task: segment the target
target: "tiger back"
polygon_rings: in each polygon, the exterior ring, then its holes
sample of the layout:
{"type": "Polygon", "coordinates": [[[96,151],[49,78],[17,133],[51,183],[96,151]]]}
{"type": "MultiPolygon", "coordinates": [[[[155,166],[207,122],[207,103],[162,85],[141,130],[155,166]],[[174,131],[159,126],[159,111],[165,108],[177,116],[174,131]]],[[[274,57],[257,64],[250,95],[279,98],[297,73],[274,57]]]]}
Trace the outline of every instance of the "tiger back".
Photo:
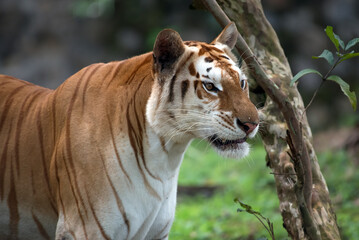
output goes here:
{"type": "Polygon", "coordinates": [[[234,24],[229,24],[211,44],[189,41],[184,43],[176,31],[167,29],[159,33],[152,52],[119,62],[94,64],[83,69],[69,78],[55,90],[46,89],[8,76],[0,75],[0,239],[168,239],[175,212],[178,175],[184,152],[192,139],[199,138],[208,140],[218,153],[226,157],[241,158],[248,154],[249,146],[246,140],[256,134],[259,122],[257,110],[248,98],[248,87],[246,77],[238,67],[231,51],[237,38],[237,31],[234,24]]]}

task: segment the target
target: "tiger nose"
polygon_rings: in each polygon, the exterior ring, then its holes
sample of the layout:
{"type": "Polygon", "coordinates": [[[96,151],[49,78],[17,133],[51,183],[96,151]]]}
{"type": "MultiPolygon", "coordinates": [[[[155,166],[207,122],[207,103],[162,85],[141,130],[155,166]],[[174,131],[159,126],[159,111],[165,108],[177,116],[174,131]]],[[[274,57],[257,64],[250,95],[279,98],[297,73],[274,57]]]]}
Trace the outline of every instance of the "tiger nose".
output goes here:
{"type": "Polygon", "coordinates": [[[245,122],[239,121],[241,120],[237,118],[236,121],[237,126],[242,130],[248,135],[258,126],[258,123],[252,122],[245,122]]]}

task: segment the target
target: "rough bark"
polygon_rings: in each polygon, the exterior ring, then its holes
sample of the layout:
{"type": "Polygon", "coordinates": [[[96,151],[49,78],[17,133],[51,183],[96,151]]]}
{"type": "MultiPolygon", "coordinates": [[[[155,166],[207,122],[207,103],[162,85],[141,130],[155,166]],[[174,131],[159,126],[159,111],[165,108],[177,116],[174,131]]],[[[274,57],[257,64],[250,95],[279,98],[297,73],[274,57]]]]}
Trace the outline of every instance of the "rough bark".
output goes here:
{"type": "MultiPolygon", "coordinates": [[[[264,117],[261,134],[267,154],[267,163],[273,171],[278,195],[280,202],[280,209],[285,227],[292,239],[340,239],[339,231],[337,226],[335,214],[332,207],[327,186],[320,169],[312,143],[312,136],[310,127],[304,114],[302,119],[304,107],[301,97],[296,87],[290,87],[289,83],[292,75],[288,62],[275,32],[265,17],[261,4],[259,0],[244,0],[240,1],[230,0],[217,0],[218,3],[230,19],[235,22],[241,35],[252,50],[255,57],[251,56],[252,53],[244,48],[237,48],[247,64],[248,69],[254,79],[263,77],[259,72],[264,68],[265,74],[274,84],[268,84],[264,86],[262,82],[256,81],[265,91],[268,96],[262,111],[264,117]],[[299,121],[299,126],[292,126],[292,123],[296,125],[299,121]],[[277,85],[280,89],[275,89],[277,85]]],[[[214,14],[219,22],[224,26],[226,21],[214,14]]],[[[254,82],[254,89],[259,89],[254,82]]],[[[206,4],[213,1],[202,1],[206,4]]]]}

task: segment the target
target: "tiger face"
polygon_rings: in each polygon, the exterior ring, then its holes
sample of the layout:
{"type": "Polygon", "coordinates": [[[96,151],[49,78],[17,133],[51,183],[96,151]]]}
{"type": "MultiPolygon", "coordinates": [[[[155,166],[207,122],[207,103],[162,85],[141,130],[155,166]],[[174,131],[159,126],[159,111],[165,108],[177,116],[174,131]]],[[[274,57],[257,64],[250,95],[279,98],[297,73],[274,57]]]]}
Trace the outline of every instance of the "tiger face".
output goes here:
{"type": "Polygon", "coordinates": [[[221,156],[233,158],[241,158],[247,155],[249,151],[249,145],[246,140],[254,137],[258,130],[259,122],[257,109],[249,99],[249,95],[247,78],[238,66],[235,58],[231,51],[235,44],[238,34],[234,24],[229,24],[212,43],[208,44],[200,42],[183,42],[178,33],[172,30],[164,30],[157,36],[153,54],[154,61],[153,68],[153,74],[155,81],[152,93],[147,105],[147,119],[158,135],[162,136],[167,142],[171,141],[179,143],[188,141],[194,138],[206,139],[221,156]]]}

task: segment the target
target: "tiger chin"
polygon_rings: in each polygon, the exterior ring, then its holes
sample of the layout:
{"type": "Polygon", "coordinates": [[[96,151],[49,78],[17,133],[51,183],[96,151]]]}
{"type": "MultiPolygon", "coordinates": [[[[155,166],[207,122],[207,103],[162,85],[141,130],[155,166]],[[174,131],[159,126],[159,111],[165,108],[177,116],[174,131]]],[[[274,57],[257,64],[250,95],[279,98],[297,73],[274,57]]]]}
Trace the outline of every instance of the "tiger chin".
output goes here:
{"type": "Polygon", "coordinates": [[[238,35],[235,25],[231,23],[210,44],[194,41],[183,41],[178,33],[167,28],[158,34],[152,52],[121,61],[95,64],[84,68],[69,78],[54,91],[8,76],[0,74],[0,239],[168,239],[175,212],[178,174],[185,150],[191,141],[196,138],[207,140],[221,156],[240,159],[249,153],[248,139],[254,137],[259,127],[258,111],[249,98],[247,78],[239,68],[235,57],[231,52],[238,35]]]}

